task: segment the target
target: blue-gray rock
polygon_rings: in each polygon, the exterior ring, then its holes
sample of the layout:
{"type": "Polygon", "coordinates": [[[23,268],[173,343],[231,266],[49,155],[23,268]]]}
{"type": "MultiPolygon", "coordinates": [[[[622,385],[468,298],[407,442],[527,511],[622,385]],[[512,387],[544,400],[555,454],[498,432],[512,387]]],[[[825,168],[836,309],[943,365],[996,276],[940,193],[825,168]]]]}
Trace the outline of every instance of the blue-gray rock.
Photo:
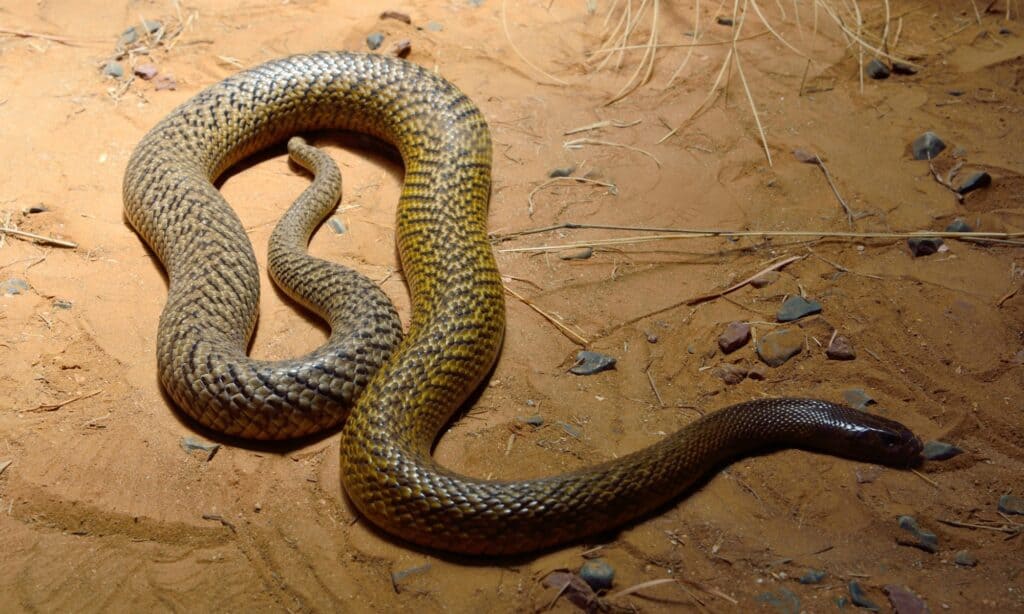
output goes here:
{"type": "Polygon", "coordinates": [[[798,580],[800,584],[818,584],[827,576],[826,572],[822,570],[810,569],[802,575],[798,580]]]}
{"type": "Polygon", "coordinates": [[[444,27],[441,23],[434,21],[429,21],[426,25],[426,30],[433,32],[438,32],[443,31],[444,27]]]}
{"type": "Polygon", "coordinates": [[[346,233],[346,228],[344,223],[341,219],[331,216],[333,217],[329,218],[327,224],[335,233],[340,235],[346,233]]]}
{"type": "Polygon", "coordinates": [[[383,33],[379,32],[374,32],[366,37],[366,41],[367,47],[371,50],[375,50],[379,48],[383,42],[385,37],[383,33]]]}
{"type": "Polygon", "coordinates": [[[966,567],[975,567],[978,563],[978,558],[967,550],[959,550],[954,557],[954,562],[957,566],[966,567]]]}
{"type": "Polygon", "coordinates": [[[943,244],[943,239],[936,237],[912,237],[907,240],[907,244],[911,252],[914,257],[920,257],[930,255],[936,253],[943,244]]]}
{"type": "Polygon", "coordinates": [[[787,588],[782,588],[776,592],[766,592],[756,596],[755,599],[760,602],[769,605],[782,614],[799,614],[801,611],[801,603],[799,597],[792,591],[787,588]]]}
{"type": "Polygon", "coordinates": [[[130,44],[135,43],[138,39],[138,32],[134,26],[123,31],[118,40],[117,46],[123,49],[123,48],[130,44]]]}
{"type": "Polygon", "coordinates": [[[563,422],[556,423],[568,434],[574,438],[579,439],[581,435],[580,430],[576,427],[567,423],[563,422]]]}
{"type": "Polygon", "coordinates": [[[590,587],[596,591],[609,589],[613,584],[615,572],[613,567],[604,559],[598,558],[586,561],[580,568],[579,575],[590,587]]]}
{"type": "Polygon", "coordinates": [[[1001,496],[998,502],[998,510],[1003,513],[1010,514],[1024,515],[1024,498],[1008,494],[1006,494],[1001,496]]]}
{"type": "Polygon", "coordinates": [[[992,182],[991,176],[985,171],[973,173],[957,188],[956,192],[962,195],[978,189],[990,186],[992,182]]]}
{"type": "Polygon", "coordinates": [[[67,310],[71,310],[74,304],[70,301],[65,299],[55,299],[52,304],[54,308],[58,309],[67,310]]]}
{"type": "Polygon", "coordinates": [[[102,71],[104,75],[120,79],[124,74],[124,68],[119,62],[113,61],[109,61],[104,64],[102,71]]]}
{"type": "Polygon", "coordinates": [[[11,278],[0,282],[0,295],[9,296],[18,295],[28,291],[30,287],[27,281],[17,278],[11,278]]]}
{"type": "Polygon", "coordinates": [[[190,453],[194,451],[202,451],[207,453],[207,461],[211,460],[221,446],[219,443],[207,443],[193,436],[185,436],[180,441],[180,446],[186,453],[190,453]]]}
{"type": "Polygon", "coordinates": [[[163,26],[162,22],[158,20],[143,20],[143,26],[147,31],[149,33],[155,33],[160,30],[163,26]]]}
{"type": "Polygon", "coordinates": [[[900,528],[910,533],[915,537],[915,541],[907,542],[906,545],[914,546],[931,553],[937,552],[938,548],[938,538],[934,533],[920,527],[917,522],[912,516],[905,515],[899,517],[898,524],[900,528]]]}
{"type": "Polygon", "coordinates": [[[826,352],[826,356],[832,360],[852,360],[857,357],[851,342],[845,336],[837,335],[831,340],[826,352]]]}
{"type": "Polygon", "coordinates": [[[919,71],[914,66],[901,62],[894,62],[892,66],[892,73],[900,75],[914,75],[919,71]]]}
{"type": "Polygon", "coordinates": [[[961,218],[955,218],[945,229],[946,232],[973,232],[973,228],[969,225],[961,218]]]}
{"type": "Polygon", "coordinates": [[[928,460],[947,460],[963,453],[963,450],[951,444],[944,442],[932,440],[925,443],[922,450],[922,457],[928,460]]]}
{"type": "Polygon", "coordinates": [[[483,5],[485,1],[486,0],[467,0],[468,4],[474,7],[478,7],[483,5]]]}
{"type": "Polygon", "coordinates": [[[617,360],[613,357],[595,352],[584,350],[577,353],[575,365],[570,370],[571,373],[578,375],[589,375],[614,368],[617,360]]]}
{"type": "Polygon", "coordinates": [[[523,418],[518,418],[518,420],[528,425],[538,427],[544,425],[544,418],[538,414],[537,414],[523,418]]]}
{"type": "Polygon", "coordinates": [[[576,171],[576,165],[571,165],[573,166],[560,167],[552,169],[548,174],[548,178],[558,178],[569,177],[576,171]]]}
{"type": "Polygon", "coordinates": [[[766,364],[772,367],[777,367],[783,364],[802,350],[804,342],[804,337],[800,329],[790,328],[783,328],[771,332],[761,337],[758,342],[756,348],[759,358],[766,364]]]}
{"type": "Polygon", "coordinates": [[[806,316],[819,313],[823,310],[820,303],[814,300],[808,300],[798,295],[793,295],[786,300],[777,312],[777,320],[780,322],[788,322],[796,320],[806,316]]]}
{"type": "Polygon", "coordinates": [[[749,324],[744,322],[735,321],[728,324],[723,332],[718,339],[718,345],[722,352],[728,354],[744,346],[751,339],[751,329],[749,324]]]}
{"type": "Polygon", "coordinates": [[[856,606],[873,611],[880,611],[880,607],[867,597],[863,590],[857,581],[850,581],[848,585],[851,600],[856,606]]]}
{"type": "Polygon", "coordinates": [[[946,148],[945,143],[933,132],[929,131],[924,133],[915,139],[912,144],[912,153],[915,160],[929,160],[933,159],[946,148]]]}
{"type": "Polygon", "coordinates": [[[851,407],[858,410],[863,410],[868,406],[876,403],[876,400],[871,397],[865,390],[858,388],[852,388],[843,391],[842,395],[845,402],[851,407]]]}
{"type": "Polygon", "coordinates": [[[890,75],[890,70],[884,63],[877,59],[872,59],[865,67],[865,74],[870,78],[878,80],[887,79],[890,75]]]}

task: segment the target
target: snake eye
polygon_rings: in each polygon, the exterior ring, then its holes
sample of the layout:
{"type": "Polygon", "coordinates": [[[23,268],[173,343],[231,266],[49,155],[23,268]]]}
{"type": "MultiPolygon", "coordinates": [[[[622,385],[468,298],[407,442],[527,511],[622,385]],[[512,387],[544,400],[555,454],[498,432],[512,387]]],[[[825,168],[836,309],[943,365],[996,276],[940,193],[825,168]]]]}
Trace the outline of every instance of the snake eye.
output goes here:
{"type": "Polygon", "coordinates": [[[882,444],[887,447],[894,447],[898,445],[902,442],[902,437],[892,431],[886,430],[878,430],[877,434],[882,444]]]}

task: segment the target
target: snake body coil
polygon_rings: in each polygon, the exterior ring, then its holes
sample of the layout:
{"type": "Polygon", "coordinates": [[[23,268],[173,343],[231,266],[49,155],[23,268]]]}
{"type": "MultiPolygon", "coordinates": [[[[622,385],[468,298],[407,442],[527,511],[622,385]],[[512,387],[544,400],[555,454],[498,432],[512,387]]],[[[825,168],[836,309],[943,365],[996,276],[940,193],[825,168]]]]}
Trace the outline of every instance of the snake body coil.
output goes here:
{"type": "MultiPolygon", "coordinates": [[[[178,405],[199,422],[228,434],[264,439],[292,438],[327,428],[341,420],[356,399],[341,434],[342,481],[351,499],[372,522],[410,541],[444,550],[473,553],[511,553],[547,547],[614,527],[665,503],[721,462],[764,447],[797,446],[890,465],[912,464],[921,449],[919,440],[899,423],[820,401],[792,399],[759,400],[712,413],[652,446],[617,460],[559,476],[523,481],[484,481],[461,476],[435,464],[431,456],[432,444],[453,413],[477,387],[496,359],[504,329],[503,289],[485,231],[490,184],[491,143],[486,123],[477,108],[449,82],[409,62],[372,55],[322,53],[275,60],[215,84],[178,108],[149,132],[133,153],[125,173],[124,198],[127,217],[165,265],[170,279],[168,302],[161,317],[157,343],[160,379],[178,405]],[[210,182],[240,159],[296,133],[322,128],[352,129],[380,137],[396,145],[405,163],[405,181],[397,214],[396,239],[413,306],[409,331],[399,344],[400,327],[388,300],[371,283],[348,270],[299,255],[316,219],[300,214],[270,259],[274,276],[330,322],[333,335],[323,348],[293,361],[258,362],[244,354],[256,317],[259,287],[255,258],[240,221],[210,182]]],[[[310,190],[335,193],[329,173],[324,167],[310,190]]]]}

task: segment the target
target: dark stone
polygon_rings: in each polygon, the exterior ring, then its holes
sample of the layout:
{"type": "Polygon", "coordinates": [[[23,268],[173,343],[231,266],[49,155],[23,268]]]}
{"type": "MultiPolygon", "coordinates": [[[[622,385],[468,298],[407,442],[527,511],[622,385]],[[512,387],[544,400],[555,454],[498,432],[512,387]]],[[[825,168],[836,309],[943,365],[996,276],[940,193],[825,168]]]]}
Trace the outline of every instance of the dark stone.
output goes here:
{"type": "Polygon", "coordinates": [[[872,59],[865,67],[865,74],[871,78],[878,80],[887,79],[890,75],[890,70],[884,63],[877,59],[872,59]]]}
{"type": "Polygon", "coordinates": [[[945,229],[946,232],[973,232],[973,228],[969,225],[961,218],[955,218],[945,229]]]}
{"type": "Polygon", "coordinates": [[[955,554],[954,562],[957,566],[966,567],[975,567],[979,562],[976,556],[975,556],[967,550],[960,550],[955,554]]]}
{"type": "Polygon", "coordinates": [[[35,205],[31,206],[27,209],[27,213],[32,214],[36,214],[46,212],[50,210],[43,204],[38,204],[40,205],[35,205]]]}
{"type": "Polygon", "coordinates": [[[375,50],[379,48],[383,42],[385,37],[383,33],[379,32],[374,32],[366,37],[366,41],[367,47],[371,50],[375,50]]]}
{"type": "Polygon", "coordinates": [[[814,300],[808,300],[798,295],[794,295],[787,298],[777,313],[777,320],[780,322],[788,322],[796,320],[806,316],[819,313],[823,310],[820,303],[814,300]]]}
{"type": "Polygon", "coordinates": [[[975,190],[990,186],[992,182],[991,176],[986,172],[976,172],[969,176],[962,185],[956,189],[957,193],[963,195],[975,190]]]}
{"type": "Polygon", "coordinates": [[[718,344],[723,353],[730,353],[742,347],[749,341],[751,336],[750,325],[744,322],[734,321],[727,325],[725,329],[718,339],[718,344]]]}
{"type": "Polygon", "coordinates": [[[911,591],[903,587],[895,585],[884,585],[883,590],[893,607],[895,614],[926,614],[930,611],[924,601],[911,591]]]}
{"type": "Polygon", "coordinates": [[[113,61],[109,61],[104,64],[102,71],[104,75],[119,79],[124,76],[124,68],[119,62],[113,61]]]}
{"type": "Polygon", "coordinates": [[[922,451],[922,457],[928,460],[946,460],[963,453],[963,450],[951,444],[939,441],[929,441],[924,444],[922,451]]]}
{"type": "Polygon", "coordinates": [[[576,171],[576,165],[571,166],[556,168],[552,169],[548,174],[548,178],[556,178],[569,177],[576,171]]]}
{"type": "Polygon", "coordinates": [[[868,598],[857,581],[849,581],[848,588],[852,602],[859,607],[874,611],[880,611],[880,607],[868,598]]]}
{"type": "Polygon", "coordinates": [[[827,575],[825,571],[821,570],[810,569],[802,575],[798,580],[800,584],[819,584],[827,575]]]}
{"type": "Polygon", "coordinates": [[[616,358],[595,352],[585,350],[578,352],[576,362],[574,366],[570,368],[570,372],[577,375],[591,375],[606,370],[614,368],[616,362],[616,358]]]}
{"type": "Polygon", "coordinates": [[[935,553],[938,549],[938,537],[932,532],[921,528],[912,516],[905,515],[899,517],[898,522],[900,528],[914,535],[915,541],[903,543],[909,545],[917,547],[929,553],[935,553]]]}
{"type": "Polygon", "coordinates": [[[907,240],[908,247],[914,257],[920,257],[930,255],[936,253],[943,244],[943,239],[936,237],[912,237],[907,240]]]}
{"type": "Polygon", "coordinates": [[[901,62],[894,62],[892,66],[892,73],[900,75],[914,75],[919,71],[914,66],[901,62]]]}
{"type": "Polygon", "coordinates": [[[1006,494],[1001,496],[998,502],[998,510],[1003,513],[1010,514],[1024,515],[1024,498],[1008,494],[1006,494]]]}
{"type": "Polygon", "coordinates": [[[716,23],[720,25],[727,26],[733,26],[735,21],[731,18],[723,16],[716,16],[716,23]]]}
{"type": "Polygon", "coordinates": [[[380,13],[380,19],[393,19],[407,24],[411,24],[411,19],[408,14],[397,11],[392,10],[388,10],[380,13]]]}
{"type": "Polygon", "coordinates": [[[537,414],[523,418],[518,418],[518,420],[525,424],[536,427],[542,426],[544,423],[544,418],[538,414],[537,414]]]}
{"type": "Polygon", "coordinates": [[[850,341],[845,337],[837,334],[831,341],[826,351],[826,356],[832,360],[852,360],[856,358],[856,354],[850,341]]]}
{"type": "Polygon", "coordinates": [[[613,567],[604,559],[598,558],[586,561],[580,568],[579,575],[590,587],[596,591],[609,589],[613,584],[615,572],[613,567]]]}
{"type": "Polygon", "coordinates": [[[153,78],[157,75],[158,71],[157,67],[150,63],[137,65],[133,70],[134,74],[145,80],[149,80],[153,78]]]}
{"type": "Polygon", "coordinates": [[[558,257],[563,260],[582,260],[589,259],[593,254],[593,248],[589,246],[564,250],[558,253],[558,257]]]}
{"type": "Polygon", "coordinates": [[[762,381],[767,378],[767,370],[763,365],[755,364],[750,367],[747,373],[747,377],[753,380],[762,381]]]}
{"type": "Polygon", "coordinates": [[[956,89],[952,89],[954,90],[949,90],[947,93],[952,96],[957,97],[962,96],[965,92],[962,90],[956,89]]]}
{"type": "Polygon", "coordinates": [[[726,383],[732,385],[742,382],[746,377],[748,373],[747,369],[739,365],[731,364],[723,364],[713,368],[713,374],[721,379],[726,383]]]}
{"type": "Polygon", "coordinates": [[[123,31],[118,40],[117,46],[123,49],[126,46],[136,42],[138,39],[138,32],[134,26],[123,31]]]}
{"type": "Polygon", "coordinates": [[[649,343],[654,344],[658,342],[659,338],[657,335],[650,333],[646,333],[646,341],[649,343]]]}
{"type": "Polygon", "coordinates": [[[783,364],[802,350],[804,343],[804,337],[800,329],[784,328],[769,333],[761,337],[757,344],[757,352],[761,360],[770,366],[777,367],[783,364]]]}
{"type": "Polygon", "coordinates": [[[64,310],[68,310],[72,309],[73,305],[71,301],[64,299],[55,299],[52,304],[54,308],[64,310]]]}
{"type": "Polygon", "coordinates": [[[865,390],[858,388],[853,388],[843,391],[842,395],[845,402],[852,408],[860,410],[864,410],[869,405],[877,403],[865,390]]]}
{"type": "Polygon", "coordinates": [[[914,159],[919,160],[929,160],[933,159],[946,148],[945,143],[933,132],[929,131],[924,133],[915,139],[912,144],[912,151],[914,159]]]}

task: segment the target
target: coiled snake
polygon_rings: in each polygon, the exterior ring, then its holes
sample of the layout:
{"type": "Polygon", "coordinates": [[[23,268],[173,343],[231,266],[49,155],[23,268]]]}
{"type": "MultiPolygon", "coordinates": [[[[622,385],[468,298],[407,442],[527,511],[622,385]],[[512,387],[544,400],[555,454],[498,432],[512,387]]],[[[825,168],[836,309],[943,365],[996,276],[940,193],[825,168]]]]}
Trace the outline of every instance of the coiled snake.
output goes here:
{"type": "Polygon", "coordinates": [[[486,234],[491,155],[490,135],[480,111],[450,83],[423,68],[399,59],[349,53],[317,53],[269,62],[213,85],[173,111],[142,139],[128,162],[123,188],[126,216],[163,263],[169,277],[169,297],[159,323],[157,343],[160,380],[180,408],[202,424],[227,434],[260,439],[293,438],[329,428],[348,416],[341,433],[341,475],[347,494],[368,519],[404,539],[441,550],[494,554],[536,550],[609,529],[659,507],[722,462],[767,447],[796,446],[889,465],[908,465],[918,458],[921,442],[900,423],[821,401],[792,399],[756,400],[712,413],[649,447],[619,459],[563,475],[523,481],[487,481],[462,476],[436,464],[430,455],[433,443],[453,413],[477,387],[496,359],[504,330],[503,288],[486,234]],[[316,173],[313,184],[284,218],[271,241],[270,269],[277,281],[330,322],[332,335],[324,347],[296,360],[260,362],[245,357],[246,346],[256,320],[259,287],[257,264],[241,223],[211,182],[244,157],[297,133],[323,128],[352,129],[379,137],[397,146],[405,165],[405,179],[397,214],[396,240],[414,308],[405,338],[390,302],[370,281],[341,267],[318,261],[303,254],[310,232],[336,202],[341,180],[333,163],[297,139],[289,143],[293,156],[316,173]]]}

